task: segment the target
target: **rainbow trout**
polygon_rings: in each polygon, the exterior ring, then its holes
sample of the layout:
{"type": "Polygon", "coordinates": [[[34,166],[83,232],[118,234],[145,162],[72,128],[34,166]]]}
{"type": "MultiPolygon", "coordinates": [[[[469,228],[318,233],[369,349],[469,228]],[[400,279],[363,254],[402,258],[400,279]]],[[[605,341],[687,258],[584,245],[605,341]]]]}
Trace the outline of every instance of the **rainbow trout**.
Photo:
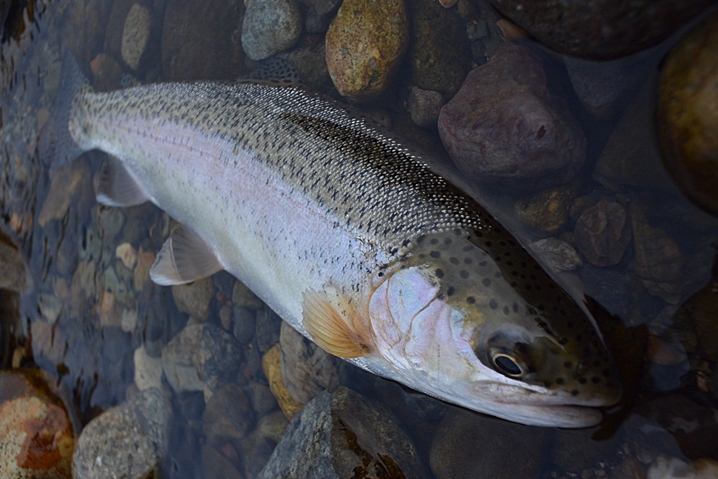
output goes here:
{"type": "Polygon", "coordinates": [[[113,157],[99,184],[98,202],[113,206],[129,206],[151,201],[185,226],[170,235],[151,270],[151,278],[160,285],[187,283],[224,269],[242,281],[287,322],[326,351],[371,372],[449,402],[522,424],[581,428],[599,423],[602,416],[597,408],[617,403],[621,385],[612,359],[585,305],[568,295],[506,229],[473,198],[431,170],[420,157],[392,137],[342,107],[296,86],[276,86],[267,82],[230,84],[209,82],[152,84],[106,93],[92,92],[72,58],[66,59],[55,108],[40,141],[40,156],[58,166],[91,149],[100,149],[113,157]]]}

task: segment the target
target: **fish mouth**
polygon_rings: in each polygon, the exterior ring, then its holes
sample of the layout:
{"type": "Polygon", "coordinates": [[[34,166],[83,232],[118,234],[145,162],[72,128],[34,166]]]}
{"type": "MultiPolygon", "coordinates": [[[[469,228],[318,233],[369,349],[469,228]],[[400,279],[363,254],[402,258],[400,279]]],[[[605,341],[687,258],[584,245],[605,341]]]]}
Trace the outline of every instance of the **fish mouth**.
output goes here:
{"type": "Polygon", "coordinates": [[[523,418],[521,422],[530,425],[549,427],[570,428],[583,428],[595,426],[603,420],[603,414],[598,408],[591,406],[585,406],[569,404],[553,404],[533,405],[505,403],[511,404],[513,420],[519,415],[523,418]]]}

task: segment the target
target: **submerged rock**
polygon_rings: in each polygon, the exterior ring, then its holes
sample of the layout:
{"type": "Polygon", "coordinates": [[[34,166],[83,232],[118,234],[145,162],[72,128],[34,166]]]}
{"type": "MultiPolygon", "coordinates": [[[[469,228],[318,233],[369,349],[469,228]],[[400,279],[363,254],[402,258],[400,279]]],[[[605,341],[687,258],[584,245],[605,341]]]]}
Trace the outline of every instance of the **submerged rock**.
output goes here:
{"type": "Polygon", "coordinates": [[[392,413],[379,404],[364,398],[357,393],[344,387],[340,387],[333,393],[323,392],[309,403],[290,423],[266,466],[257,477],[263,479],[282,477],[286,479],[313,478],[324,479],[354,477],[377,478],[424,478],[429,477],[418,457],[418,452],[408,435],[401,429],[392,413]]]}
{"type": "Polygon", "coordinates": [[[230,439],[243,439],[254,424],[254,415],[248,399],[240,387],[234,384],[226,384],[219,388],[207,402],[203,417],[203,431],[210,445],[217,446],[230,439]]]}
{"type": "Polygon", "coordinates": [[[43,374],[39,371],[14,370],[16,371],[0,371],[0,469],[3,479],[69,479],[71,475],[71,461],[75,442],[72,423],[61,399],[55,395],[43,374]]]}
{"type": "Polygon", "coordinates": [[[577,195],[577,189],[576,185],[567,185],[538,192],[516,202],[516,211],[519,217],[526,223],[533,228],[550,233],[557,231],[563,227],[568,218],[568,207],[577,195]]]}
{"type": "Polygon", "coordinates": [[[326,389],[332,390],[340,384],[337,369],[337,359],[324,351],[315,344],[307,339],[285,322],[282,322],[280,334],[280,345],[282,354],[281,367],[283,381],[287,389],[294,399],[305,404],[326,389]]]}
{"type": "Polygon", "coordinates": [[[718,13],[714,13],[693,30],[673,49],[664,62],[659,87],[659,136],[667,168],[685,194],[700,206],[718,215],[718,107],[718,29],[718,13]]]}
{"type": "Polygon", "coordinates": [[[138,3],[134,3],[126,15],[121,44],[121,53],[123,61],[133,70],[137,70],[150,37],[150,29],[152,22],[151,12],[147,7],[138,3]]]}
{"type": "Polygon", "coordinates": [[[559,184],[569,182],[583,162],[585,155],[586,139],[577,122],[549,90],[542,60],[535,52],[521,45],[507,43],[502,45],[489,62],[471,71],[456,96],[442,108],[438,123],[441,139],[448,152],[461,171],[476,181],[495,182],[510,180],[539,179],[546,184],[559,184]]]}
{"type": "Polygon", "coordinates": [[[471,49],[466,33],[466,25],[455,11],[446,11],[434,0],[407,0],[411,15],[411,45],[408,55],[412,83],[422,89],[439,92],[447,98],[453,97],[460,87],[470,68],[471,62],[471,49]]]}
{"type": "Polygon", "coordinates": [[[548,237],[529,244],[529,248],[555,272],[572,270],[584,264],[575,249],[568,243],[557,238],[548,237]]]}
{"type": "Polygon", "coordinates": [[[290,419],[300,411],[304,405],[293,398],[287,389],[282,378],[281,357],[280,344],[276,344],[266,352],[262,358],[262,369],[269,383],[270,388],[285,416],[290,419]]]}
{"type": "Polygon", "coordinates": [[[189,284],[177,285],[172,285],[172,293],[178,309],[199,321],[203,321],[207,319],[209,312],[210,303],[214,295],[214,290],[211,278],[204,278],[189,284]]]}
{"type": "Polygon", "coordinates": [[[207,386],[211,387],[219,380],[231,378],[240,367],[242,356],[242,350],[234,338],[217,326],[207,323],[200,323],[190,320],[184,329],[175,336],[162,351],[162,363],[165,374],[170,384],[176,392],[191,391],[201,391],[207,386]]]}
{"type": "Polygon", "coordinates": [[[5,289],[16,292],[21,292],[25,289],[26,283],[25,258],[20,251],[8,242],[4,241],[3,236],[0,236],[0,289],[5,289]]]}
{"type": "Polygon", "coordinates": [[[263,60],[275,54],[291,48],[298,41],[302,28],[302,18],[295,0],[248,0],[241,33],[242,46],[246,54],[255,61],[263,60]]]}
{"type": "Polygon", "coordinates": [[[171,405],[158,389],[148,389],[132,397],[125,402],[106,411],[88,423],[79,437],[73,459],[73,479],[101,479],[112,478],[143,479],[157,468],[167,451],[169,428],[172,412],[171,405]]]}
{"type": "Polygon", "coordinates": [[[601,200],[594,205],[584,210],[578,218],[575,229],[577,242],[580,250],[591,264],[598,266],[607,266],[616,264],[621,261],[624,253],[631,240],[631,224],[627,217],[627,213],[623,206],[616,202],[605,200],[601,200]]]}
{"type": "Polygon", "coordinates": [[[642,50],[659,43],[711,4],[711,0],[693,0],[678,2],[671,0],[641,0],[630,2],[616,2],[612,0],[598,0],[590,2],[559,2],[548,0],[526,2],[519,0],[490,0],[494,6],[530,35],[546,46],[562,54],[597,60],[609,60],[642,50]]]}
{"type": "Polygon", "coordinates": [[[380,2],[368,0],[345,0],[340,7],[326,34],[326,61],[332,81],[340,94],[355,101],[365,101],[377,98],[388,86],[404,56],[409,40],[409,24],[407,10],[403,0],[387,0],[380,2]]]}
{"type": "Polygon", "coordinates": [[[424,90],[415,86],[411,88],[407,104],[407,109],[413,122],[418,126],[425,128],[430,128],[436,126],[441,109],[446,102],[442,94],[436,91],[428,90],[424,90]]]}
{"type": "Polygon", "coordinates": [[[432,471],[437,479],[505,479],[538,477],[547,446],[547,428],[524,426],[493,418],[465,410],[454,408],[445,418],[439,428],[433,441],[429,458],[432,471]],[[520,451],[520,458],[513,454],[506,451],[520,451]]]}

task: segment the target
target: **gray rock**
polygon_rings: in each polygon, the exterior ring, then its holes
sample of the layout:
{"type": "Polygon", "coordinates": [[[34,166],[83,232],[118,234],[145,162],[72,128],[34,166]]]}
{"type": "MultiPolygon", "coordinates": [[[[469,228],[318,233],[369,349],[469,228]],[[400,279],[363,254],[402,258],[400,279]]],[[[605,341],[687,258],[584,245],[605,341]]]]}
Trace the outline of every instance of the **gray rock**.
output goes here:
{"type": "Polygon", "coordinates": [[[242,475],[234,466],[228,458],[218,452],[212,447],[204,444],[201,449],[202,471],[203,473],[201,477],[204,479],[244,479],[242,475]]]}
{"type": "Polygon", "coordinates": [[[324,479],[350,477],[389,477],[390,472],[395,477],[422,478],[429,477],[418,457],[418,453],[410,438],[401,430],[392,414],[382,406],[364,398],[357,393],[344,387],[340,387],[333,393],[323,392],[309,403],[293,418],[267,464],[258,477],[262,479],[281,477],[289,479],[302,478],[324,479]]]}
{"type": "Polygon", "coordinates": [[[25,288],[26,282],[25,261],[21,252],[10,244],[2,240],[0,236],[0,288],[16,292],[20,292],[25,288]]]}
{"type": "Polygon", "coordinates": [[[296,71],[300,79],[302,84],[307,86],[316,91],[322,91],[333,86],[326,62],[326,45],[324,41],[299,46],[290,51],[277,55],[289,63],[296,71]]]}
{"type": "Polygon", "coordinates": [[[203,418],[203,431],[210,445],[220,445],[230,439],[243,439],[254,424],[254,413],[246,396],[240,387],[234,384],[226,384],[218,388],[207,402],[203,418]]]}
{"type": "Polygon", "coordinates": [[[303,404],[307,403],[325,389],[331,390],[340,384],[337,369],[336,358],[328,354],[295,330],[287,322],[282,322],[280,332],[280,345],[282,353],[281,369],[283,382],[291,395],[295,400],[303,404]]]}
{"type": "Polygon", "coordinates": [[[539,187],[569,182],[585,160],[586,139],[579,125],[559,98],[549,88],[542,60],[535,52],[518,44],[504,43],[489,62],[471,71],[456,95],[442,108],[438,123],[439,132],[444,146],[460,170],[472,179],[485,182],[501,182],[531,179],[539,187]]]}
{"type": "Polygon", "coordinates": [[[270,389],[267,385],[254,381],[250,381],[248,385],[243,388],[244,392],[257,416],[261,417],[279,407],[278,404],[270,389]]]}
{"type": "Polygon", "coordinates": [[[256,323],[256,312],[246,308],[233,305],[232,315],[233,325],[232,331],[236,339],[243,344],[248,344],[254,335],[256,323]]]}
{"type": "Polygon", "coordinates": [[[547,444],[548,429],[515,424],[454,407],[440,425],[432,444],[429,459],[431,468],[437,479],[505,479],[539,477],[547,444]],[[520,457],[507,451],[520,451],[520,457]]]}
{"type": "Polygon", "coordinates": [[[148,389],[117,406],[109,409],[88,423],[82,431],[76,445],[73,457],[73,477],[79,479],[144,479],[151,471],[155,470],[166,453],[172,408],[169,402],[158,389],[148,389]]]}
{"type": "Polygon", "coordinates": [[[415,86],[411,90],[408,100],[407,107],[413,122],[418,126],[426,128],[433,127],[436,125],[441,109],[446,102],[441,93],[435,91],[422,89],[415,86]]]}
{"type": "Polygon", "coordinates": [[[281,318],[268,307],[267,307],[257,312],[256,319],[256,329],[255,333],[257,345],[260,353],[264,353],[279,341],[279,334],[282,321],[281,318]]]}
{"type": "Polygon", "coordinates": [[[572,270],[582,265],[582,260],[576,251],[569,243],[553,237],[548,237],[529,244],[529,248],[551,268],[555,272],[572,270]]]}
{"type": "Polygon", "coordinates": [[[161,380],[163,369],[161,358],[149,356],[144,346],[141,346],[134,351],[134,376],[135,384],[140,391],[155,388],[160,389],[162,384],[161,380]]]}
{"type": "Polygon", "coordinates": [[[264,303],[245,285],[241,281],[236,281],[233,288],[231,300],[235,306],[246,308],[252,311],[256,311],[264,307],[264,303]]]}
{"type": "Polygon", "coordinates": [[[241,35],[242,46],[246,54],[252,59],[257,61],[265,59],[275,54],[291,48],[299,38],[302,28],[302,18],[295,0],[248,0],[241,35]]]}
{"type": "Polygon", "coordinates": [[[276,411],[260,419],[254,431],[247,437],[239,441],[235,441],[243,462],[245,475],[249,478],[255,478],[267,463],[276,445],[281,439],[284,432],[288,424],[288,422],[282,411],[276,411]]]}
{"type": "Polygon", "coordinates": [[[121,51],[122,58],[127,65],[133,70],[137,70],[141,58],[145,51],[150,35],[150,27],[152,23],[151,11],[143,5],[135,3],[130,9],[126,17],[122,36],[121,51]]]}
{"type": "Polygon", "coordinates": [[[213,324],[200,323],[190,320],[184,329],[173,338],[162,351],[162,363],[165,374],[170,384],[176,392],[189,391],[200,391],[222,379],[230,379],[239,368],[242,356],[240,347],[234,338],[213,324]]]}
{"type": "Polygon", "coordinates": [[[578,247],[589,263],[599,266],[607,266],[616,264],[621,261],[624,253],[631,240],[631,224],[627,216],[626,210],[618,203],[606,200],[601,200],[595,205],[585,209],[578,218],[575,230],[578,247]]]}
{"type": "Polygon", "coordinates": [[[214,286],[211,278],[204,278],[189,284],[179,285],[172,286],[172,293],[178,309],[183,312],[200,321],[204,321],[208,318],[209,308],[214,292],[214,286]]]}

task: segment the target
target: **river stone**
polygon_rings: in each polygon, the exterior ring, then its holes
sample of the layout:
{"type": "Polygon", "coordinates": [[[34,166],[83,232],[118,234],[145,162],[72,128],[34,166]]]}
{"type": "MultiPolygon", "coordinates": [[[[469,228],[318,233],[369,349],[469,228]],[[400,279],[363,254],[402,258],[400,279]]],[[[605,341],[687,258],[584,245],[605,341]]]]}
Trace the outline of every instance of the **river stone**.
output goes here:
{"type": "Polygon", "coordinates": [[[616,202],[605,200],[600,200],[595,205],[585,209],[578,218],[575,230],[579,250],[583,253],[589,263],[599,266],[608,266],[616,264],[621,261],[624,253],[631,240],[631,224],[627,217],[627,213],[623,206],[616,202]]]}
{"type": "Polygon", "coordinates": [[[40,370],[14,370],[12,371],[0,371],[0,439],[0,469],[3,479],[69,479],[71,475],[71,465],[72,453],[75,442],[72,422],[61,399],[54,392],[48,378],[40,370]]]}
{"type": "Polygon", "coordinates": [[[369,0],[344,0],[326,34],[326,61],[332,81],[340,94],[354,101],[365,101],[376,99],[388,86],[397,70],[407,48],[409,40],[409,21],[406,7],[403,0],[385,0],[380,2],[369,0]]]}
{"type": "Polygon", "coordinates": [[[527,2],[520,0],[490,0],[494,6],[531,36],[549,48],[559,53],[588,59],[601,60],[614,59],[649,47],[659,43],[711,4],[711,0],[690,0],[678,2],[671,0],[638,0],[630,2],[617,2],[613,0],[597,0],[589,2],[558,2],[554,0],[542,0],[527,2]]]}
{"type": "MultiPolygon", "coordinates": [[[[718,309],[718,276],[714,275],[706,286],[686,300],[675,313],[676,321],[688,325],[695,330],[700,354],[703,359],[714,362],[718,361],[718,324],[715,313],[718,309]]],[[[718,378],[718,374],[714,373],[715,377],[718,378]]]]}
{"type": "Polygon", "coordinates": [[[230,460],[225,456],[216,451],[213,447],[206,445],[202,445],[201,451],[202,471],[202,479],[244,479],[240,472],[234,466],[230,460]]]}
{"type": "Polygon", "coordinates": [[[282,322],[280,333],[280,345],[282,353],[281,369],[284,383],[288,391],[296,401],[305,404],[326,389],[332,390],[340,384],[337,369],[337,359],[324,351],[299,333],[286,322],[282,322]]]}
{"type": "Polygon", "coordinates": [[[429,460],[432,471],[437,479],[506,479],[539,477],[547,445],[548,428],[533,427],[516,424],[457,408],[452,408],[439,427],[432,443],[429,460]],[[520,459],[515,455],[506,451],[520,451],[520,459]]]}
{"type": "Polygon", "coordinates": [[[210,277],[201,279],[189,284],[175,285],[172,286],[172,293],[178,309],[199,321],[205,321],[208,317],[210,304],[214,294],[214,285],[210,277]]]}
{"type": "Polygon", "coordinates": [[[137,70],[142,56],[143,55],[150,36],[150,28],[152,21],[150,10],[146,7],[136,3],[130,9],[126,17],[123,31],[121,47],[121,53],[123,61],[133,70],[137,70]]]}
{"type": "Polygon", "coordinates": [[[420,461],[417,450],[408,435],[401,429],[392,413],[379,404],[365,398],[350,389],[340,386],[331,394],[325,391],[312,400],[290,423],[267,464],[256,479],[282,478],[289,479],[309,478],[324,479],[352,477],[379,478],[424,478],[429,477],[420,461]]]}
{"type": "Polygon", "coordinates": [[[207,323],[200,323],[190,320],[184,329],[172,338],[162,352],[162,362],[165,375],[175,392],[192,391],[200,391],[222,379],[229,379],[236,373],[240,366],[242,357],[242,349],[233,337],[217,326],[207,323]]]}
{"type": "Polygon", "coordinates": [[[511,43],[504,43],[489,62],[471,71],[456,96],[442,108],[438,123],[439,131],[444,146],[460,170],[473,180],[484,182],[500,182],[508,180],[540,179],[543,184],[560,184],[570,181],[585,159],[586,140],[582,130],[563,104],[549,91],[541,57],[526,47],[511,43]]]}
{"type": "Polygon", "coordinates": [[[26,285],[26,280],[25,259],[21,252],[8,241],[4,241],[4,236],[0,235],[0,289],[5,289],[16,292],[22,292],[26,285]]]}
{"type": "Polygon", "coordinates": [[[410,91],[409,97],[407,103],[407,109],[413,122],[418,126],[425,128],[432,128],[436,126],[441,109],[446,102],[442,94],[436,91],[426,90],[413,86],[410,91]]]}
{"type": "Polygon", "coordinates": [[[298,41],[302,28],[302,18],[295,0],[248,0],[243,23],[241,36],[242,46],[248,57],[256,61],[263,60],[275,54],[291,48],[298,41]]]}
{"type": "Polygon", "coordinates": [[[207,402],[204,412],[202,424],[204,433],[208,443],[214,446],[218,446],[230,439],[243,439],[254,424],[254,414],[250,406],[250,402],[240,387],[235,384],[225,384],[216,391],[207,402]]]}
{"type": "Polygon", "coordinates": [[[659,90],[658,130],[666,166],[684,193],[693,201],[714,214],[718,215],[718,11],[691,31],[667,56],[662,68],[659,90]]]}
{"type": "Polygon", "coordinates": [[[244,72],[244,54],[240,40],[240,32],[244,10],[243,0],[210,0],[199,2],[192,0],[174,0],[167,3],[164,13],[161,48],[163,77],[167,80],[177,81],[186,80],[234,80],[244,72]]]}
{"type": "Polygon", "coordinates": [[[166,453],[172,410],[171,404],[158,389],[153,388],[141,392],[125,402],[102,413],[87,424],[79,437],[73,457],[73,479],[108,479],[112,478],[143,479],[157,468],[166,453]]]}
{"type": "Polygon", "coordinates": [[[577,185],[567,185],[540,191],[518,201],[515,206],[517,215],[527,224],[533,228],[542,231],[550,233],[556,232],[563,227],[568,218],[568,207],[577,195],[578,191],[577,185]]]}
{"type": "Polygon", "coordinates": [[[302,408],[305,404],[299,402],[290,394],[285,385],[282,376],[280,344],[276,344],[266,352],[262,358],[261,364],[264,374],[268,380],[270,389],[281,409],[288,419],[292,419],[302,408]]]}
{"type": "Polygon", "coordinates": [[[410,69],[412,83],[422,89],[435,91],[440,93],[447,98],[453,97],[459,89],[471,67],[471,47],[466,34],[466,24],[455,11],[442,8],[435,0],[408,0],[411,17],[411,45],[407,58],[410,69]]]}
{"type": "Polygon", "coordinates": [[[545,262],[552,271],[556,272],[572,270],[582,265],[582,261],[576,250],[568,243],[555,237],[548,237],[529,244],[529,249],[537,256],[545,262]]]}

